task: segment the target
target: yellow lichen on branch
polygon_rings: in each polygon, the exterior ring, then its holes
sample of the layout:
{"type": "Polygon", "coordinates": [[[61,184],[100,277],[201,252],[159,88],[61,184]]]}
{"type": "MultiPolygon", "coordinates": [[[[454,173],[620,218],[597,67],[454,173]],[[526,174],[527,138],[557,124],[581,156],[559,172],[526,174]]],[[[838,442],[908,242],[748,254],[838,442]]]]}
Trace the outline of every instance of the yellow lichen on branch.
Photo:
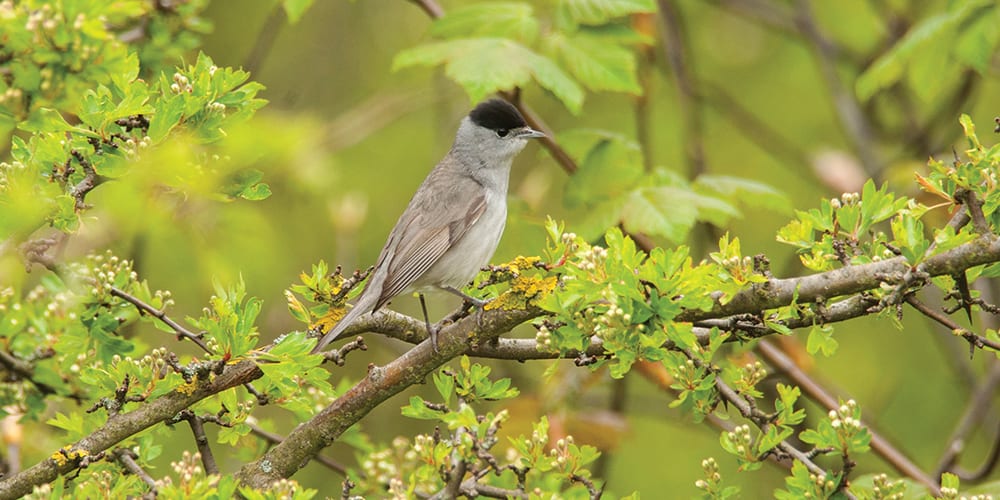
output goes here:
{"type": "Polygon", "coordinates": [[[90,455],[89,451],[81,448],[73,449],[71,445],[67,445],[53,453],[53,454],[49,457],[61,467],[71,462],[75,462],[84,458],[90,455]]]}
{"type": "Polygon", "coordinates": [[[540,277],[517,276],[512,282],[510,288],[494,300],[486,304],[484,308],[488,310],[500,309],[504,310],[525,309],[529,303],[538,299],[553,291],[558,284],[558,280],[556,276],[540,277]]]}

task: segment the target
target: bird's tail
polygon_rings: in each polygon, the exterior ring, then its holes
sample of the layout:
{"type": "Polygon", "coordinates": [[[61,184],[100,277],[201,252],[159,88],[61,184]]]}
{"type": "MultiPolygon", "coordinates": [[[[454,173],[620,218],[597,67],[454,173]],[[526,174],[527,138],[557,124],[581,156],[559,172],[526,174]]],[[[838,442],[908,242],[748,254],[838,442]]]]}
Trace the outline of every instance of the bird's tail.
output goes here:
{"type": "Polygon", "coordinates": [[[327,333],[320,339],[316,346],[311,352],[315,354],[323,350],[328,344],[334,340],[359,317],[364,314],[372,311],[378,298],[378,294],[370,293],[366,289],[352,309],[327,333]]]}

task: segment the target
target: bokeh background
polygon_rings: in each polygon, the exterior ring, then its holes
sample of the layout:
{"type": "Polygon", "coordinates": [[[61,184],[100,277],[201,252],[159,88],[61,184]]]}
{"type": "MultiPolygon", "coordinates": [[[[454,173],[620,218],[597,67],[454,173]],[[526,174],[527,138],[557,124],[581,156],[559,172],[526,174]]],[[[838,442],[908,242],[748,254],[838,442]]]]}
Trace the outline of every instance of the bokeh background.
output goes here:
{"type": "MultiPolygon", "coordinates": [[[[173,291],[179,316],[195,315],[211,294],[212,278],[230,282],[242,276],[251,294],[265,299],[260,329],[267,340],[297,327],[287,312],[282,291],[321,258],[350,272],[373,264],[390,228],[429,169],[446,153],[460,118],[475,104],[438,69],[391,69],[398,52],[430,39],[428,16],[414,4],[401,0],[319,1],[293,26],[271,2],[215,0],[205,14],[214,26],[202,48],[218,65],[243,67],[268,88],[262,95],[271,102],[244,130],[231,130],[232,155],[263,171],[274,195],[258,203],[146,204],[141,195],[106,185],[88,197],[98,208],[112,203],[117,211],[84,228],[70,253],[106,247],[136,259],[139,272],[155,287],[173,291]]],[[[700,118],[705,172],[763,181],[787,196],[790,206],[803,210],[818,206],[819,199],[857,190],[871,176],[900,193],[919,197],[913,178],[931,155],[946,159],[961,148],[958,115],[968,112],[986,137],[1000,100],[994,64],[983,72],[953,65],[950,53],[921,52],[935,70],[904,80],[871,100],[861,101],[855,97],[856,78],[891,45],[919,24],[948,12],[950,1],[884,1],[792,2],[683,0],[671,3],[681,26],[687,67],[698,95],[685,98],[661,41],[663,25],[655,15],[639,19],[655,36],[639,66],[646,88],[645,103],[627,93],[588,93],[581,113],[573,114],[539,87],[524,88],[521,95],[554,131],[599,127],[637,138],[644,129],[650,162],[688,177],[692,169],[685,152],[693,140],[684,109],[694,106],[700,118]],[[844,96],[850,98],[870,128],[860,141],[844,126],[844,96]],[[803,27],[797,14],[807,7],[816,26],[803,27]],[[810,35],[817,32],[836,50],[830,54],[810,35]],[[636,113],[647,113],[649,122],[642,126],[636,113]],[[865,163],[865,147],[877,160],[865,163]]],[[[742,486],[746,499],[772,495],[784,471],[771,465],[764,474],[740,475],[718,444],[719,431],[668,407],[672,397],[641,376],[613,382],[604,371],[591,372],[564,362],[491,363],[497,375],[511,377],[523,395],[512,405],[511,435],[530,431],[530,423],[544,414],[580,441],[598,444],[606,453],[598,468],[614,495],[637,491],[651,498],[694,496],[702,458],[716,456],[728,481],[742,486]]],[[[910,313],[899,330],[888,322],[865,318],[835,326],[840,349],[832,359],[806,356],[802,339],[790,338],[782,345],[809,372],[836,393],[861,403],[866,420],[928,471],[933,469],[968,399],[972,381],[992,363],[982,353],[969,360],[965,343],[910,313]]],[[[534,143],[516,160],[511,183],[511,216],[494,262],[540,253],[545,241],[542,224],[548,215],[572,225],[581,216],[562,202],[568,177],[545,151],[534,143]]],[[[700,260],[712,250],[711,236],[727,232],[741,239],[744,254],[767,254],[778,277],[805,273],[792,248],[775,242],[775,234],[792,213],[744,202],[741,218],[722,228],[695,227],[687,242],[700,260]]],[[[375,410],[362,424],[376,442],[430,430],[421,423],[401,418],[399,408],[413,392],[405,392],[375,410]]],[[[347,367],[332,370],[332,378],[357,378],[369,362],[384,364],[409,346],[372,336],[368,353],[352,355],[347,367]]],[[[294,478],[332,495],[342,479],[312,464],[294,478]]],[[[263,408],[267,425],[284,434],[296,425],[285,411],[263,408]]],[[[967,455],[975,463],[997,437],[992,430],[970,440],[967,455]]],[[[857,474],[892,470],[871,453],[861,461],[857,474]]],[[[443,316],[458,304],[443,296],[431,302],[431,316],[443,316]]],[[[399,296],[391,308],[418,316],[417,300],[399,296]]],[[[353,463],[352,449],[339,443],[328,452],[346,465],[353,463]]],[[[5,274],[12,280],[33,280],[7,263],[5,274]]],[[[543,19],[555,2],[530,2],[543,19]]],[[[445,10],[471,2],[441,1],[445,10]]],[[[533,336],[533,329],[524,326],[513,335],[533,336]]]]}

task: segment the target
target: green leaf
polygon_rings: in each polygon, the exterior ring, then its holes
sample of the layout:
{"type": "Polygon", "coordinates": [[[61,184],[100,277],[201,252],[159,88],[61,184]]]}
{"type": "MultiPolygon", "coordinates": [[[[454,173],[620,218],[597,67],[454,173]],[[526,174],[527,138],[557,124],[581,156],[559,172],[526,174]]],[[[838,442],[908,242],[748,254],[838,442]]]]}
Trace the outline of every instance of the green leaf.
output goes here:
{"type": "Polygon", "coordinates": [[[592,91],[606,91],[625,92],[640,96],[642,90],[637,78],[636,71],[637,64],[634,52],[603,38],[583,33],[568,35],[556,33],[546,39],[549,48],[578,81],[592,91]]]}
{"type": "Polygon", "coordinates": [[[532,79],[551,92],[573,113],[579,113],[585,95],[581,87],[551,60],[514,41],[501,38],[465,38],[421,45],[401,52],[396,56],[393,66],[394,70],[414,66],[435,66],[444,65],[446,75],[464,88],[473,101],[478,101],[493,93],[526,86],[532,79]]]}
{"type": "Polygon", "coordinates": [[[496,2],[464,6],[449,10],[444,16],[434,21],[430,30],[432,35],[442,38],[487,37],[509,38],[530,44],[537,38],[539,30],[538,20],[534,16],[533,7],[528,4],[512,2],[496,2]]]}
{"type": "MultiPolygon", "coordinates": [[[[857,78],[855,85],[855,91],[860,100],[866,101],[880,91],[893,85],[903,77],[906,67],[913,61],[940,62],[940,58],[925,58],[927,49],[932,50],[936,47],[951,47],[951,40],[954,36],[956,27],[966,19],[980,15],[983,8],[989,8],[993,3],[989,0],[975,0],[977,1],[954,2],[949,12],[930,17],[921,22],[907,33],[899,42],[870,65],[868,69],[857,78]]],[[[930,71],[946,74],[939,66],[928,65],[925,74],[930,71]]],[[[921,92],[921,82],[917,81],[916,91],[921,92]]],[[[934,74],[929,74],[929,78],[936,78],[934,74]]]]}
{"type": "Polygon", "coordinates": [[[984,75],[988,73],[990,66],[990,62],[1000,39],[1000,10],[994,5],[990,5],[989,11],[977,16],[972,16],[969,20],[969,25],[963,28],[959,33],[953,50],[957,59],[984,75]]]}
{"type": "Polygon", "coordinates": [[[295,24],[299,21],[307,9],[313,4],[314,0],[283,0],[283,6],[290,23],[295,24]]]}
{"type": "Polygon", "coordinates": [[[696,206],[679,201],[687,198],[690,193],[684,190],[671,187],[661,186],[641,188],[634,191],[628,196],[622,211],[623,224],[629,232],[642,232],[647,234],[663,236],[677,243],[683,242],[697,218],[698,212],[696,206]]]}
{"type": "Polygon", "coordinates": [[[83,435],[83,430],[84,422],[81,414],[77,413],[71,413],[70,416],[57,411],[56,416],[46,421],[46,423],[52,426],[68,431],[73,435],[83,435]]]}
{"type": "Polygon", "coordinates": [[[632,14],[654,12],[656,8],[653,0],[560,0],[558,7],[558,15],[562,18],[570,20],[576,24],[602,25],[612,20],[632,14]]]}
{"type": "Polygon", "coordinates": [[[698,192],[706,194],[710,193],[717,194],[721,198],[739,202],[751,207],[758,207],[784,214],[792,213],[792,205],[788,196],[770,185],[754,180],[722,175],[701,175],[693,182],[692,187],[698,192]]]}
{"type": "Polygon", "coordinates": [[[807,353],[814,354],[821,351],[824,356],[831,356],[835,353],[839,345],[838,341],[833,336],[834,327],[827,325],[814,325],[809,332],[807,343],[807,353]]]}
{"type": "Polygon", "coordinates": [[[577,155],[579,170],[568,180],[564,201],[568,207],[573,208],[585,203],[594,204],[603,200],[616,198],[625,194],[635,187],[643,172],[641,149],[637,143],[621,135],[605,131],[587,129],[572,131],[564,135],[568,143],[572,144],[570,151],[586,151],[577,155]]]}

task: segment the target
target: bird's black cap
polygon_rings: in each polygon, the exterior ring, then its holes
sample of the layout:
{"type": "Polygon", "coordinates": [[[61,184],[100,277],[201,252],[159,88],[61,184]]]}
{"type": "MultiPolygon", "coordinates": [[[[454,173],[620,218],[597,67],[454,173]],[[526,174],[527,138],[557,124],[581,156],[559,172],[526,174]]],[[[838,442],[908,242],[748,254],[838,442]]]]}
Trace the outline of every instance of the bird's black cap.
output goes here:
{"type": "Polygon", "coordinates": [[[527,126],[526,123],[520,112],[510,103],[502,99],[494,98],[483,102],[478,105],[470,112],[469,117],[474,124],[494,131],[501,130],[509,130],[527,126]]]}

